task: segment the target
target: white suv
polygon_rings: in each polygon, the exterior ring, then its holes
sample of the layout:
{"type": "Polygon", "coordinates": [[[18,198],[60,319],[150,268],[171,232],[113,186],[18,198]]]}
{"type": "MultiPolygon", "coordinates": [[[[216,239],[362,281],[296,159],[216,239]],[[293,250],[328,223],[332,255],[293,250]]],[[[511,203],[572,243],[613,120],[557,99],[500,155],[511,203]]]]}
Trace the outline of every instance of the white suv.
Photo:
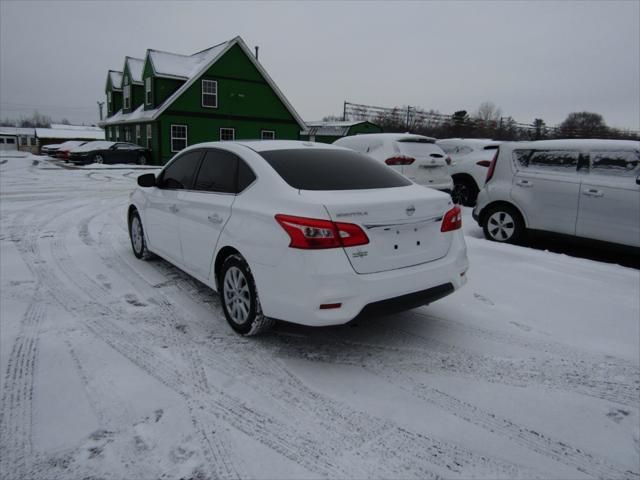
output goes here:
{"type": "Polygon", "coordinates": [[[486,185],[479,194],[473,216],[483,228],[488,239],[500,242],[516,242],[527,229],[547,231],[635,247],[640,247],[640,142],[611,140],[550,140],[549,141],[503,143],[489,168],[486,185]]]}
{"type": "Polygon", "coordinates": [[[154,252],[221,293],[223,311],[232,328],[243,335],[255,334],[267,328],[274,318],[312,326],[344,324],[359,315],[382,310],[403,310],[430,303],[453,292],[466,282],[467,258],[459,207],[453,205],[449,195],[413,184],[408,179],[364,155],[336,146],[304,142],[271,140],[261,141],[203,143],[183,150],[158,174],[140,175],[129,206],[128,221],[133,253],[141,259],[154,252]]]}
{"type": "Polygon", "coordinates": [[[334,145],[345,147],[367,155],[389,166],[418,184],[450,193],[453,187],[453,181],[448,170],[448,164],[450,160],[441,148],[435,144],[434,138],[411,134],[383,133],[381,134],[365,134],[345,137],[335,141],[334,145]]]}
{"type": "Polygon", "coordinates": [[[449,169],[454,184],[452,193],[452,197],[455,203],[467,206],[474,206],[478,193],[484,185],[489,165],[501,142],[488,139],[475,139],[451,138],[435,141],[452,159],[449,169]]]}

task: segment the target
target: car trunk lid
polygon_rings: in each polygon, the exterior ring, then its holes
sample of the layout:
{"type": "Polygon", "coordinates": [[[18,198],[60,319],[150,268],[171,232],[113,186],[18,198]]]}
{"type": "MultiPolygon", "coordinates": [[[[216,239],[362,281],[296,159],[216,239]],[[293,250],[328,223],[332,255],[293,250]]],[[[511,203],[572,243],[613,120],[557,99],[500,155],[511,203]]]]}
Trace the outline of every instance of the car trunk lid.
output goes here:
{"type": "Polygon", "coordinates": [[[442,193],[416,185],[405,187],[369,190],[333,191],[300,191],[304,198],[324,205],[333,221],[358,224],[364,231],[369,239],[369,244],[353,247],[346,247],[344,250],[354,270],[361,274],[374,273],[408,267],[434,261],[447,255],[452,240],[450,234],[440,232],[443,216],[452,206],[450,197],[442,193]]]}

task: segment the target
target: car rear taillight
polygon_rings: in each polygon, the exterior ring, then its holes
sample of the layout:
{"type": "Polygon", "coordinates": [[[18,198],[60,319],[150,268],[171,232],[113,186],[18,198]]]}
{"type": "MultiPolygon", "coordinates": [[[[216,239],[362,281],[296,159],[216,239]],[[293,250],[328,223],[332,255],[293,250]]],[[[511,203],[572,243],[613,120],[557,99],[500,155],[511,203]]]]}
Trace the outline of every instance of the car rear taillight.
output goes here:
{"type": "Polygon", "coordinates": [[[487,160],[483,160],[476,162],[476,165],[484,167],[488,167],[491,165],[491,161],[487,160]]]}
{"type": "Polygon", "coordinates": [[[493,158],[489,166],[486,177],[485,184],[489,182],[493,176],[494,174],[496,164],[498,155],[499,153],[499,148],[497,148],[493,158]]]}
{"type": "Polygon", "coordinates": [[[274,217],[291,238],[290,247],[302,249],[321,249],[347,247],[368,244],[369,240],[364,231],[358,225],[347,223],[335,222],[324,220],[278,214],[274,217]]]}
{"type": "Polygon", "coordinates": [[[462,224],[461,209],[457,206],[455,206],[445,214],[442,223],[441,228],[441,232],[453,231],[461,228],[462,224]]]}
{"type": "Polygon", "coordinates": [[[405,156],[396,156],[386,159],[385,162],[386,164],[391,166],[406,165],[410,165],[414,163],[415,159],[411,157],[405,156]]]}

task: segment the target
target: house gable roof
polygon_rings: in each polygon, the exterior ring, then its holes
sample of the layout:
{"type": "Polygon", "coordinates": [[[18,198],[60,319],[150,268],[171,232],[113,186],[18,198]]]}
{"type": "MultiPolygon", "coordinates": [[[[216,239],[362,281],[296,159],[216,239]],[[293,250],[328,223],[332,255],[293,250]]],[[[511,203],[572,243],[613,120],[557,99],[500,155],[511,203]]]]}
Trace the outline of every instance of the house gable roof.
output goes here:
{"type": "Polygon", "coordinates": [[[124,72],[128,70],[132,85],[133,84],[143,84],[142,75],[144,64],[144,60],[142,59],[126,56],[123,71],[124,72]]]}
{"type": "MultiPolygon", "coordinates": [[[[156,120],[159,116],[228,51],[235,45],[238,45],[259,72],[282,103],[298,124],[301,129],[306,129],[305,123],[266,71],[256,59],[241,37],[238,36],[230,40],[196,53],[190,56],[173,54],[148,49],[147,55],[150,59],[154,72],[161,76],[186,80],[183,84],[156,109],[145,111],[144,120],[149,121],[156,120]]],[[[142,120],[139,115],[135,115],[135,111],[130,114],[114,115],[107,120],[104,124],[127,123],[138,122],[142,120]]],[[[140,83],[142,83],[142,70],[145,63],[140,59],[140,83]]]]}
{"type": "Polygon", "coordinates": [[[109,84],[111,84],[111,89],[116,91],[120,91],[122,86],[122,82],[123,72],[121,71],[109,70],[107,79],[106,90],[110,89],[109,88],[109,84]]]}

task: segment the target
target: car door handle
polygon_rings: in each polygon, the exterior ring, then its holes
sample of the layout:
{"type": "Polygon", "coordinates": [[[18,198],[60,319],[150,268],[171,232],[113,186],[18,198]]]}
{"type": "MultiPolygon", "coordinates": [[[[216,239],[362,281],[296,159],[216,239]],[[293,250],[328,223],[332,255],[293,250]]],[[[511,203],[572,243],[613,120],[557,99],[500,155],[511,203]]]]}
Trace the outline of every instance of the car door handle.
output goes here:
{"type": "Polygon", "coordinates": [[[521,186],[519,187],[529,188],[533,186],[533,183],[527,180],[520,180],[516,182],[516,185],[521,186]]]}
{"type": "Polygon", "coordinates": [[[169,211],[173,213],[177,213],[179,212],[179,208],[174,204],[173,204],[168,207],[169,211]]]}
{"type": "Polygon", "coordinates": [[[217,214],[212,214],[207,217],[210,222],[215,224],[219,224],[223,222],[223,218],[217,214]]]}
{"type": "Polygon", "coordinates": [[[583,194],[587,196],[598,197],[602,197],[604,194],[601,190],[593,189],[584,189],[583,192],[583,194]]]}

